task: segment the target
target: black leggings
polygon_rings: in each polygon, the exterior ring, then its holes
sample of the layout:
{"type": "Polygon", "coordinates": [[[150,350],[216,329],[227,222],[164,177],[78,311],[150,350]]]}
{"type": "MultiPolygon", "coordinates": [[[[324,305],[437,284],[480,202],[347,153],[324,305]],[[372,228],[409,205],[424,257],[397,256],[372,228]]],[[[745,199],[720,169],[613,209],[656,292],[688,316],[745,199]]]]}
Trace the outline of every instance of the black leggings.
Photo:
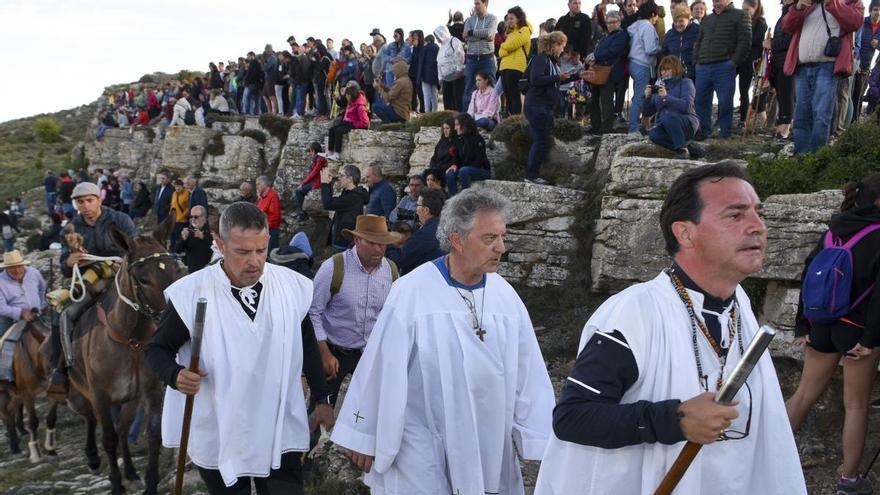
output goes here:
{"type": "Polygon", "coordinates": [[[511,69],[505,69],[500,72],[501,76],[501,81],[503,89],[507,102],[507,111],[509,115],[516,115],[522,113],[522,105],[521,94],[518,87],[518,81],[522,76],[523,72],[511,69]]]}
{"type": "Polygon", "coordinates": [[[332,152],[340,152],[344,135],[350,132],[354,127],[348,122],[341,122],[330,127],[328,133],[328,150],[332,152]]]}
{"type": "Polygon", "coordinates": [[[444,109],[446,110],[459,111],[466,111],[466,109],[460,109],[463,98],[465,84],[464,77],[452,81],[442,81],[442,90],[444,109]]]}
{"type": "Polygon", "coordinates": [[[226,487],[219,470],[214,470],[197,467],[210,495],[249,495],[251,491],[251,481],[253,480],[258,495],[303,495],[303,483],[301,459],[303,452],[289,452],[281,455],[281,465],[279,469],[272,469],[267,478],[249,477],[241,477],[232,487],[226,487]]]}
{"type": "MultiPolygon", "coordinates": [[[[794,77],[784,74],[783,63],[773,63],[773,77],[771,81],[776,91],[776,96],[778,109],[777,114],[776,125],[780,125],[791,124],[794,104],[794,77]]],[[[780,60],[784,60],[784,54],[780,54],[780,60]]]]}

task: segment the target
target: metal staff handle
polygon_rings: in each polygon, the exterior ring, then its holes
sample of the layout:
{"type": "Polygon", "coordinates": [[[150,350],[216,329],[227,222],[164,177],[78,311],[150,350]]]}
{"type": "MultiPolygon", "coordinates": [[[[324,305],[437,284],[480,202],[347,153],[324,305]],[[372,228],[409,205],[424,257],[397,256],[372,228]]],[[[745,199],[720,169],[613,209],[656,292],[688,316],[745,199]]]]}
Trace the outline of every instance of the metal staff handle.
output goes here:
{"type": "MultiPolygon", "coordinates": [[[[194,395],[188,395],[186,398],[177,465],[175,487],[175,495],[182,495],[184,470],[186,462],[188,443],[188,438],[190,429],[194,400],[194,395]]],[[[196,313],[191,345],[191,355],[190,364],[188,370],[197,373],[199,369],[200,352],[204,328],[207,302],[206,298],[199,298],[196,308],[196,313]]]]}
{"type": "MultiPolygon", "coordinates": [[[[738,364],[722,387],[717,393],[715,399],[716,403],[727,405],[731,403],[738,392],[744,384],[770,343],[776,335],[776,330],[767,325],[763,325],[749,344],[738,364]]],[[[654,495],[669,495],[676,487],[703,445],[688,441],[656,490],[654,495]]]]}

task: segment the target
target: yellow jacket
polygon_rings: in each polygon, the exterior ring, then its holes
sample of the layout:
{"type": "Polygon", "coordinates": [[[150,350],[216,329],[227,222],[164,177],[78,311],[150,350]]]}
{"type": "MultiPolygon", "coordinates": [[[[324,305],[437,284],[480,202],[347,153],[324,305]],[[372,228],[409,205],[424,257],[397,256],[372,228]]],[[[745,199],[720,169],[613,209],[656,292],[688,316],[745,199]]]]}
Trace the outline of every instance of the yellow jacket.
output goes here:
{"type": "Polygon", "coordinates": [[[185,223],[188,221],[189,209],[189,191],[185,188],[179,193],[175,191],[172,196],[171,208],[176,212],[176,223],[185,223]]]}
{"type": "Polygon", "coordinates": [[[530,25],[528,25],[509,32],[505,41],[500,45],[499,52],[499,56],[501,57],[500,70],[510,69],[525,72],[527,65],[527,59],[526,55],[530,52],[531,44],[531,36],[532,30],[530,25]]]}

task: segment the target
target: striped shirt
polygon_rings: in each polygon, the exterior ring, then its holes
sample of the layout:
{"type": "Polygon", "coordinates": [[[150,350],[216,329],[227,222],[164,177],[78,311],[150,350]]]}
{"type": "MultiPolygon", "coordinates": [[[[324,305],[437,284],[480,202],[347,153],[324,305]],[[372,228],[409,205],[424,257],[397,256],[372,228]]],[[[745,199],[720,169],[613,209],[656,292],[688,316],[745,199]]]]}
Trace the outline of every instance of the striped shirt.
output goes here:
{"type": "Polygon", "coordinates": [[[498,22],[497,17],[487,12],[486,15],[482,17],[475,15],[470,16],[464,23],[464,31],[467,35],[464,40],[466,44],[466,55],[485,55],[494,53],[494,38],[497,31],[498,22]]]}
{"type": "Polygon", "coordinates": [[[356,246],[344,252],[344,273],[343,282],[338,293],[331,300],[330,293],[333,271],[333,257],[326,260],[319,269],[314,279],[314,294],[309,313],[318,341],[327,341],[337,346],[353,349],[363,349],[391,288],[391,269],[388,260],[383,258],[381,265],[370,273],[364,268],[356,252],[356,246]]]}

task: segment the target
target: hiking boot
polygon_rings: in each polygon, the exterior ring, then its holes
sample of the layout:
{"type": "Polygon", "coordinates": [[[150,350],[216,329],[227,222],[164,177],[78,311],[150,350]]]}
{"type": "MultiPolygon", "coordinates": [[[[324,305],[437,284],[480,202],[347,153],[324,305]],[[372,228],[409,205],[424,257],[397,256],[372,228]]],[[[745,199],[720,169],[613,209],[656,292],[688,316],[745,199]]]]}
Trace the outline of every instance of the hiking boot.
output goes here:
{"type": "Polygon", "coordinates": [[[693,142],[687,145],[687,150],[691,158],[698,159],[703,158],[706,154],[706,150],[704,146],[693,142]]]}
{"type": "Polygon", "coordinates": [[[837,487],[837,495],[873,495],[873,489],[869,480],[859,475],[856,479],[852,481],[842,478],[839,481],[837,487]]]}
{"type": "Polygon", "coordinates": [[[52,373],[49,380],[49,386],[47,390],[47,395],[54,400],[65,400],[68,394],[69,386],[69,381],[66,372],[56,368],[52,373]]]}

